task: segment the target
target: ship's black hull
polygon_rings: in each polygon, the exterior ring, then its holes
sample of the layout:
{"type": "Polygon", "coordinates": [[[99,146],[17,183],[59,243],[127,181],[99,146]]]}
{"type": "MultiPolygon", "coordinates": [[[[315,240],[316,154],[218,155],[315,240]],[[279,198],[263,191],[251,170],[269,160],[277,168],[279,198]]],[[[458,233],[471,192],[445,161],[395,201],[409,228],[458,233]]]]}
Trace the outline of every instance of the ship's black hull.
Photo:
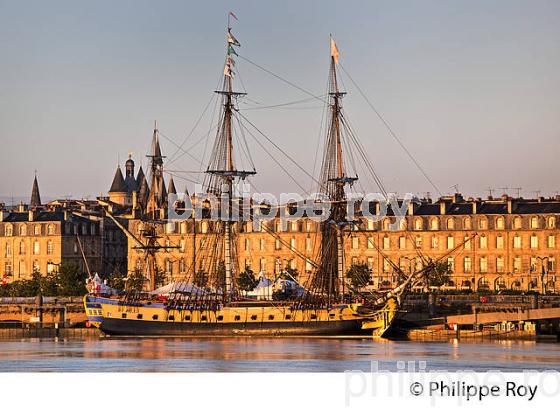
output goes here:
{"type": "Polygon", "coordinates": [[[361,334],[361,322],[357,320],[304,322],[272,322],[250,323],[204,323],[147,321],[124,319],[104,318],[100,328],[106,335],[123,336],[251,336],[275,336],[318,335],[338,335],[361,334]]]}

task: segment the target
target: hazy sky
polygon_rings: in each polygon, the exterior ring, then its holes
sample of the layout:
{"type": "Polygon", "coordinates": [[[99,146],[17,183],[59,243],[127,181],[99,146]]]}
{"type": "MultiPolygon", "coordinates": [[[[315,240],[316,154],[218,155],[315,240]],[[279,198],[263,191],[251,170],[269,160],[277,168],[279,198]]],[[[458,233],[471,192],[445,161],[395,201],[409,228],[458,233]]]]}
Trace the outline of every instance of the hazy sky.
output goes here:
{"type": "MultiPolygon", "coordinates": [[[[525,195],[532,196],[535,189],[551,195],[560,190],[560,1],[538,1],[262,1],[0,1],[0,196],[29,196],[35,168],[43,197],[92,197],[108,191],[119,156],[122,164],[131,151],[137,163],[144,162],[155,118],[162,132],[179,144],[190,131],[212,95],[223,67],[226,14],[231,9],[240,17],[233,30],[242,45],[238,53],[317,95],[325,92],[329,60],[328,35],[333,32],[339,47],[342,63],[444,194],[456,183],[465,195],[486,195],[487,187],[522,187],[525,195]]],[[[349,94],[344,100],[346,112],[388,190],[400,193],[434,191],[382,125],[347,77],[342,79],[349,94]]],[[[279,109],[246,110],[241,112],[308,170],[312,172],[322,115],[321,103],[312,101],[279,109]]],[[[249,96],[240,108],[279,104],[310,97],[238,58],[237,67],[249,96]]],[[[248,140],[259,173],[254,182],[259,188],[273,192],[298,190],[253,140],[248,140]]],[[[190,151],[195,158],[202,159],[211,116],[207,113],[184,147],[204,139],[190,151]]],[[[197,171],[201,165],[186,155],[168,167],[172,170],[197,171]]],[[[175,150],[171,142],[162,138],[163,154],[172,155],[175,150]]],[[[311,186],[310,179],[287,164],[304,186],[311,186]]],[[[199,174],[181,174],[195,180],[199,174]]],[[[181,191],[186,181],[176,180],[181,191]]]]}

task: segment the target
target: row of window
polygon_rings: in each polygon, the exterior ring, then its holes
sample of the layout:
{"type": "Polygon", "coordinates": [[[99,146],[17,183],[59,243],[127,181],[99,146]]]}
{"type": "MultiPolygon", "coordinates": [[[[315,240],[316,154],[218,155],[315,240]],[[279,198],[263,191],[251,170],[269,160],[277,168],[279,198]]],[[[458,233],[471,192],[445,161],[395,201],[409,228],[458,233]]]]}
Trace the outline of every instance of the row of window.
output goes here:
{"type": "MultiPolygon", "coordinates": [[[[34,241],[32,245],[32,255],[40,255],[40,241],[34,241]]],[[[5,245],[5,257],[12,257],[12,245],[8,241],[5,245]]],[[[20,241],[19,246],[19,255],[26,255],[26,245],[24,241],[20,241]]],[[[54,251],[54,245],[52,241],[47,241],[47,254],[52,255],[54,251]]]]}
{"type": "MultiPolygon", "coordinates": [[[[41,252],[41,245],[39,241],[34,241],[32,244],[32,255],[39,255],[41,252]]],[[[10,242],[6,242],[5,247],[5,251],[4,253],[5,257],[9,257],[13,256],[12,245],[10,242]]],[[[19,243],[18,255],[26,255],[26,244],[22,239],[19,243]]],[[[48,240],[46,248],[46,254],[51,256],[54,252],[54,243],[48,240]]],[[[79,245],[77,241],[74,241],[73,246],[73,250],[74,254],[78,254],[79,250],[79,245]]],[[[95,252],[95,246],[85,248],[94,255],[95,252]]]]}
{"type": "MultiPolygon", "coordinates": [[[[471,217],[456,218],[454,217],[449,217],[444,220],[446,230],[454,230],[458,229],[469,230],[473,229],[473,222],[471,217]]],[[[485,230],[489,229],[489,225],[490,217],[484,216],[477,216],[476,228],[480,230],[485,230]]],[[[494,229],[501,230],[506,229],[506,219],[502,216],[498,216],[493,219],[494,223],[494,229]]],[[[533,216],[529,218],[528,229],[537,229],[541,228],[541,217],[533,216]]],[[[440,230],[440,218],[436,217],[429,218],[428,230],[440,230]]],[[[523,228],[523,218],[520,216],[515,216],[512,220],[511,228],[518,230],[523,228]]],[[[413,223],[414,230],[425,230],[425,220],[416,216],[413,223]]],[[[551,229],[556,228],[556,217],[550,216],[545,219],[547,228],[551,229]]],[[[387,218],[383,220],[383,230],[392,230],[394,222],[387,218]]],[[[402,231],[407,228],[407,221],[404,217],[399,223],[399,227],[402,231]]]]}
{"type": "MultiPolygon", "coordinates": [[[[555,258],[551,256],[543,257],[531,257],[529,265],[524,267],[522,261],[522,257],[516,256],[512,258],[510,268],[506,268],[506,260],[504,256],[499,256],[492,258],[483,256],[476,258],[478,265],[476,271],[480,273],[488,273],[490,260],[494,263],[494,271],[497,273],[504,273],[508,271],[515,273],[519,273],[528,271],[533,273],[550,272],[556,272],[556,263],[555,258]]],[[[394,272],[397,265],[401,271],[407,272],[418,271],[424,267],[422,258],[405,256],[398,259],[398,265],[387,257],[383,257],[382,262],[382,273],[389,273],[394,272]]],[[[451,272],[455,272],[456,268],[455,264],[456,260],[462,260],[462,272],[466,273],[470,273],[474,271],[473,261],[476,259],[469,256],[462,257],[447,257],[447,263],[451,272]]],[[[298,269],[296,259],[283,259],[278,257],[273,260],[274,266],[274,271],[277,275],[285,268],[298,269]]],[[[256,267],[258,272],[267,272],[267,258],[260,258],[256,267]]],[[[164,269],[166,273],[174,274],[174,262],[167,258],[164,262],[164,269]]],[[[179,273],[185,273],[189,268],[183,259],[178,260],[178,269],[179,273]]],[[[365,262],[371,272],[376,270],[374,257],[368,257],[365,262]]],[[[313,268],[312,260],[306,259],[304,265],[305,272],[311,272],[313,268]]],[[[243,262],[244,267],[255,270],[252,263],[252,259],[245,259],[243,262]]],[[[357,257],[352,257],[351,264],[357,264],[363,262],[357,257]]],[[[206,266],[204,261],[199,261],[199,269],[205,270],[206,266]]],[[[136,263],[136,267],[139,271],[142,267],[142,262],[139,258],[136,263]]]]}
{"type": "MultiPolygon", "coordinates": [[[[90,224],[88,230],[88,224],[72,224],[68,223],[65,227],[65,231],[67,235],[87,235],[89,234],[93,236],[97,234],[96,225],[90,224]]],[[[42,224],[34,224],[31,232],[28,228],[28,225],[22,223],[17,230],[17,236],[26,236],[30,234],[37,236],[43,235],[42,224]]],[[[6,223],[4,232],[5,236],[14,236],[14,227],[11,223],[6,223]]],[[[46,228],[46,235],[56,235],[56,230],[55,225],[49,223],[46,228]]]]}
{"type": "MultiPolygon", "coordinates": [[[[260,232],[270,230],[277,232],[310,232],[314,231],[314,222],[308,220],[302,221],[283,221],[278,219],[273,221],[257,221],[256,223],[250,222],[244,224],[244,232],[260,232]],[[263,224],[267,224],[267,228],[263,228],[263,224]]],[[[466,217],[460,218],[452,217],[448,217],[444,219],[446,230],[451,230],[460,229],[469,230],[473,229],[472,217],[466,217]]],[[[382,229],[386,231],[394,230],[398,229],[403,230],[407,228],[407,218],[402,218],[397,224],[394,217],[383,219],[382,225],[382,229]]],[[[169,223],[166,230],[168,234],[175,233],[186,234],[188,231],[186,222],[181,222],[177,228],[176,223],[169,223]]],[[[362,224],[357,224],[355,229],[360,229],[375,230],[375,220],[366,218],[362,224]]],[[[476,228],[482,230],[488,229],[490,217],[484,216],[478,216],[476,228]]],[[[432,217],[428,219],[427,230],[440,230],[440,217],[432,217]]],[[[500,230],[505,229],[506,225],[506,219],[502,216],[498,216],[494,218],[494,228],[500,230]]],[[[210,221],[202,221],[197,226],[197,232],[202,233],[208,233],[211,229],[210,221]]],[[[425,219],[420,217],[413,218],[414,230],[425,230],[425,219]]],[[[541,225],[540,217],[532,216],[529,220],[528,227],[531,229],[539,229],[541,225]]],[[[512,229],[523,229],[523,218],[520,216],[515,216],[512,220],[512,229]]],[[[556,217],[550,216],[545,218],[546,223],[546,227],[551,229],[556,227],[556,217]]],[[[138,231],[142,229],[139,224],[138,231]]]]}
{"type": "MultiPolygon", "coordinates": [[[[18,261],[20,262],[16,265],[18,269],[16,274],[18,275],[17,280],[27,275],[26,261],[18,261]]],[[[11,260],[6,260],[4,266],[4,273],[7,275],[13,275],[14,273],[12,262],[11,260]]],[[[46,272],[50,274],[56,270],[57,264],[53,263],[52,261],[48,261],[46,265],[46,272]]],[[[32,273],[40,272],[45,272],[40,269],[40,262],[37,260],[32,260],[32,273]]]]}
{"type": "MultiPolygon", "coordinates": [[[[469,236],[465,236],[462,241],[457,243],[455,237],[451,236],[446,237],[446,249],[451,250],[462,243],[462,249],[471,249],[473,243],[478,242],[478,249],[488,249],[488,236],[482,235],[476,239],[469,236]]],[[[422,248],[423,240],[422,236],[417,236],[413,239],[402,236],[397,239],[397,248],[401,250],[407,249],[407,243],[413,242],[413,247],[417,249],[422,248]]],[[[531,249],[539,249],[539,238],[536,234],[529,237],[529,244],[531,249]]],[[[551,249],[556,247],[556,235],[548,235],[546,239],[546,247],[551,249]]],[[[521,236],[515,235],[512,239],[512,244],[514,249],[521,249],[523,242],[521,236]]],[[[504,249],[504,236],[498,235],[495,239],[495,249],[504,249]]],[[[382,240],[382,250],[391,250],[391,239],[386,235],[382,240]]],[[[439,248],[439,236],[432,236],[430,239],[430,248],[435,249],[439,248]]],[[[360,238],[354,236],[351,241],[351,249],[360,249],[360,238]]],[[[367,238],[367,249],[375,248],[373,238],[367,238]]]]}

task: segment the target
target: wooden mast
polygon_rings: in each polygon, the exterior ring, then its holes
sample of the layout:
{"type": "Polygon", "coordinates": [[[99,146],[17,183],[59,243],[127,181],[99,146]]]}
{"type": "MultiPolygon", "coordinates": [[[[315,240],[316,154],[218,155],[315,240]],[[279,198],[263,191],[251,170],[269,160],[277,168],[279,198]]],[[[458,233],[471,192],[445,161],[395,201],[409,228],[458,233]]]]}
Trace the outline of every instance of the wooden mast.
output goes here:
{"type": "Polygon", "coordinates": [[[322,183],[321,187],[328,196],[331,206],[331,214],[328,220],[322,225],[321,274],[323,278],[322,285],[329,295],[329,304],[333,294],[337,296],[340,301],[344,300],[345,288],[344,271],[345,267],[344,254],[344,227],[350,223],[347,219],[345,186],[354,182],[358,178],[348,178],[344,166],[344,156],[342,142],[343,135],[342,98],[346,93],[339,90],[336,69],[338,62],[338,50],[331,36],[330,40],[331,54],[329,76],[329,105],[330,115],[321,174],[322,183]]]}
{"type": "Polygon", "coordinates": [[[234,98],[245,95],[245,93],[233,91],[234,62],[233,57],[236,53],[233,47],[240,45],[231,32],[231,28],[228,22],[227,35],[227,49],[226,60],[223,74],[224,78],[222,89],[215,92],[222,95],[223,105],[223,115],[217,135],[217,139],[214,152],[212,154],[209,167],[207,173],[218,176],[216,181],[211,181],[207,189],[214,193],[220,194],[220,204],[227,199],[227,208],[220,207],[223,212],[220,218],[222,224],[224,236],[224,247],[225,289],[224,296],[226,300],[230,299],[233,291],[233,257],[232,252],[233,248],[232,227],[233,195],[233,186],[235,178],[243,179],[250,175],[255,175],[255,171],[244,171],[236,169],[234,159],[233,132],[232,120],[234,108],[234,98]]]}
{"type": "MultiPolygon", "coordinates": [[[[232,76],[230,71],[230,75],[225,77],[226,88],[225,101],[225,127],[227,139],[227,171],[230,171],[224,176],[227,194],[228,207],[227,220],[222,217],[224,225],[225,242],[224,246],[225,266],[225,279],[226,297],[230,297],[232,290],[232,260],[231,249],[232,245],[231,240],[231,226],[232,204],[232,185],[234,167],[233,164],[233,155],[232,132],[231,124],[232,106],[232,76]]],[[[228,48],[228,59],[230,57],[228,48]]]]}

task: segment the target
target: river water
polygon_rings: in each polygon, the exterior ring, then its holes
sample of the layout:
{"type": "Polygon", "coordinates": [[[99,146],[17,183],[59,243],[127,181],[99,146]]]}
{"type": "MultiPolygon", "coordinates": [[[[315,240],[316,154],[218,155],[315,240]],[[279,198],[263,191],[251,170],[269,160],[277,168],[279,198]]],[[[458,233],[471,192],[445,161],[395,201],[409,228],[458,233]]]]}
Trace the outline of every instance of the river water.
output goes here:
{"type": "Polygon", "coordinates": [[[346,370],[370,371],[373,365],[382,370],[397,371],[413,362],[416,367],[425,362],[426,370],[456,371],[461,370],[484,371],[560,370],[560,343],[518,342],[511,341],[493,342],[423,342],[358,339],[300,338],[210,338],[168,339],[164,338],[144,339],[112,339],[86,338],[82,339],[40,339],[0,340],[0,372],[232,372],[342,372],[346,370]]]}

